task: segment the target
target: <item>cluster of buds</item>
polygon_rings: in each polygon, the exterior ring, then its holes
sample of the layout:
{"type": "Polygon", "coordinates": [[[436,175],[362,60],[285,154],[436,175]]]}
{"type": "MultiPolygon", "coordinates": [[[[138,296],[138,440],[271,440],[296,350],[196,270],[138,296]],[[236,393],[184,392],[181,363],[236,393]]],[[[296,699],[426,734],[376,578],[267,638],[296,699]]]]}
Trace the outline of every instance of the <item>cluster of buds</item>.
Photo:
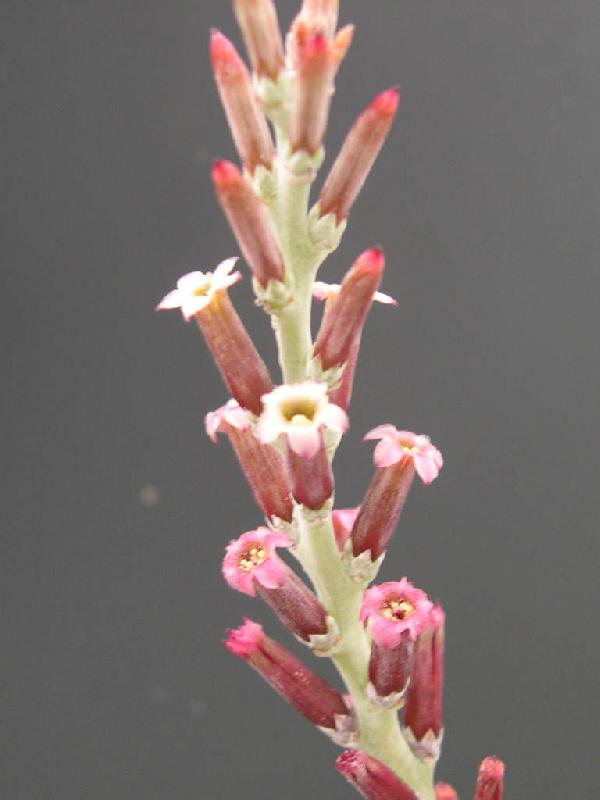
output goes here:
{"type": "MultiPolygon", "coordinates": [[[[395,299],[380,291],[386,260],[380,247],[371,247],[358,257],[339,285],[316,281],[318,267],[340,238],[349,213],[387,137],[400,102],[397,89],[384,91],[359,115],[346,138],[315,203],[310,208],[310,187],[323,157],[323,146],[336,75],[352,41],[353,26],[338,28],[338,0],[305,0],[286,37],[282,37],[273,0],[232,0],[250,61],[249,69],[231,42],[218,30],[210,34],[210,54],[217,88],[242,166],[219,159],[211,168],[215,193],[251,274],[256,301],[270,316],[276,333],[283,381],[277,386],[229,298],[229,289],[242,278],[232,257],[211,271],[185,274],[157,308],[180,309],[185,320],[195,319],[231,398],[204,418],[206,431],[213,443],[226,434],[264,521],[228,543],[221,571],[229,587],[266,602],[283,626],[316,655],[331,658],[348,688],[347,694],[335,689],[249,619],[228,634],[225,647],[252,667],[309,722],[348,750],[336,762],[337,769],[367,800],[450,800],[457,796],[450,785],[432,782],[443,733],[444,613],[441,607],[405,578],[371,586],[389,546],[416,474],[428,485],[439,475],[443,456],[428,438],[387,424],[375,427],[363,439],[378,441],[374,451],[374,475],[358,507],[334,510],[333,455],[349,424],[348,414],[365,322],[374,302],[396,306],[395,299]],[[325,302],[319,330],[313,343],[309,317],[313,298],[325,302]],[[303,569],[302,575],[283,560],[291,553],[303,569]]],[[[503,766],[496,758],[484,760],[477,783],[475,800],[502,800],[503,766]]]]}

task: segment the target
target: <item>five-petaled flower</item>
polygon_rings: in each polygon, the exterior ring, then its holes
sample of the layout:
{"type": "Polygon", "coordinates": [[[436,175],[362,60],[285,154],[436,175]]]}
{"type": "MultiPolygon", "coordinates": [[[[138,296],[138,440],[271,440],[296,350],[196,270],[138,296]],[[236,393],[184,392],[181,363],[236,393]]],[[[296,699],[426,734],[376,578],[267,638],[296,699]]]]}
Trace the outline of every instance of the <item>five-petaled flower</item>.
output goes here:
{"type": "Polygon", "coordinates": [[[216,292],[229,287],[241,279],[241,273],[232,271],[238,259],[234,257],[223,261],[211,272],[194,271],[186,274],[179,278],[176,289],[168,293],[157,306],[157,310],[180,308],[184,318],[187,322],[211,302],[216,292]]]}
{"type": "Polygon", "coordinates": [[[274,551],[279,547],[291,547],[293,543],[288,536],[280,532],[275,532],[265,527],[259,527],[258,529],[246,532],[237,539],[231,541],[227,547],[222,569],[223,575],[228,584],[234,589],[252,596],[256,595],[255,581],[269,589],[275,589],[280,587],[288,574],[289,568],[280,560],[274,551]]]}
{"type": "Polygon", "coordinates": [[[388,582],[371,587],[365,593],[360,612],[360,619],[364,624],[368,622],[373,641],[382,647],[391,648],[397,647],[403,636],[407,635],[414,641],[427,622],[433,605],[425,593],[411,584],[407,579],[396,582],[388,582]]]}
{"type": "Polygon", "coordinates": [[[398,430],[393,425],[387,424],[378,426],[365,435],[364,440],[381,439],[374,451],[374,463],[377,468],[382,468],[390,466],[406,458],[411,458],[417,473],[426,485],[430,483],[437,477],[443,464],[442,454],[431,442],[428,436],[415,434],[411,432],[398,430]]]}
{"type": "Polygon", "coordinates": [[[286,435],[290,446],[293,451],[304,458],[313,458],[321,446],[321,429],[325,426],[339,433],[344,433],[348,425],[348,418],[343,410],[328,400],[326,384],[308,380],[302,383],[278,386],[271,392],[262,396],[264,410],[258,422],[258,436],[263,443],[273,442],[282,434],[286,435]]]}

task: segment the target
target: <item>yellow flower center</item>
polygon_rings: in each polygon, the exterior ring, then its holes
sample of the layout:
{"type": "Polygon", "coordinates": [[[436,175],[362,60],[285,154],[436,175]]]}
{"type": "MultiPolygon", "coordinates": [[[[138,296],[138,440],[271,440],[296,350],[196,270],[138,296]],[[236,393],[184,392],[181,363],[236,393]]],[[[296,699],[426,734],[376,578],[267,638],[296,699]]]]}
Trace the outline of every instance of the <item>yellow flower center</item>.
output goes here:
{"type": "Polygon", "coordinates": [[[267,559],[267,551],[259,544],[253,545],[241,555],[238,563],[241,570],[245,572],[249,572],[253,570],[261,564],[267,559]]]}
{"type": "Polygon", "coordinates": [[[317,409],[315,402],[312,399],[300,397],[302,398],[292,398],[284,401],[281,405],[281,413],[286,422],[296,425],[311,425],[314,419],[317,409]]]}
{"type": "Polygon", "coordinates": [[[412,614],[416,610],[410,602],[403,598],[390,598],[382,604],[380,611],[381,614],[388,619],[396,621],[402,621],[412,614]]]}

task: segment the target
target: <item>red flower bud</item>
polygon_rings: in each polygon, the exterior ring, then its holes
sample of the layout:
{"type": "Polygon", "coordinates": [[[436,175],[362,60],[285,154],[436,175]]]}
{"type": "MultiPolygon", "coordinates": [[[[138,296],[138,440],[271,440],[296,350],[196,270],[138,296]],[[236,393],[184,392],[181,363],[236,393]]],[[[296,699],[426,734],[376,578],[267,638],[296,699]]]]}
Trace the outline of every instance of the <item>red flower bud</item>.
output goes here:
{"type": "Polygon", "coordinates": [[[256,99],[248,70],[231,42],[218,31],[212,31],[210,42],[210,52],[216,82],[229,125],[238,153],[248,171],[252,174],[259,163],[270,169],[274,155],[272,139],[265,119],[256,99]]]}
{"type": "Polygon", "coordinates": [[[343,753],[337,760],[335,765],[337,770],[351,783],[366,800],[418,800],[417,795],[405,785],[403,781],[385,765],[375,758],[355,750],[350,750],[343,753]]]}
{"type": "Polygon", "coordinates": [[[319,201],[319,210],[321,215],[334,213],[338,222],[346,218],[368,175],[376,158],[380,151],[389,131],[399,105],[399,93],[397,89],[390,89],[378,96],[357,119],[346,138],[323,187],[319,201]]]}
{"type": "Polygon", "coordinates": [[[270,279],[283,282],[285,270],[283,261],[273,229],[264,204],[257,196],[235,165],[228,161],[220,160],[213,165],[212,177],[217,197],[235,235],[244,257],[251,269],[255,278],[262,287],[266,288],[270,279]]]}
{"type": "Polygon", "coordinates": [[[254,70],[260,76],[265,76],[271,79],[276,79],[284,64],[283,45],[275,6],[271,0],[234,0],[234,11],[243,36],[248,54],[254,70]]]}
{"type": "Polygon", "coordinates": [[[475,792],[475,800],[502,800],[503,796],[505,767],[502,761],[495,757],[486,757],[482,762],[479,769],[475,792]]]}

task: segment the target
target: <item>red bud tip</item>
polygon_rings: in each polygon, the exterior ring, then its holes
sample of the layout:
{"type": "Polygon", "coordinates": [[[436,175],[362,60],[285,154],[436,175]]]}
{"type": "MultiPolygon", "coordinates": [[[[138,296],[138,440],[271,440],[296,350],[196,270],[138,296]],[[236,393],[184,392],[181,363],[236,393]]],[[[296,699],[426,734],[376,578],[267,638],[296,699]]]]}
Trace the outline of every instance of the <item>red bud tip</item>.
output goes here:
{"type": "Polygon", "coordinates": [[[241,178],[241,174],[236,165],[229,161],[220,159],[214,162],[213,164],[211,173],[214,184],[219,188],[231,185],[241,178]]]}
{"type": "Polygon", "coordinates": [[[503,783],[505,767],[503,762],[496,757],[485,757],[481,763],[478,774],[475,793],[475,800],[502,800],[503,794],[503,783]]]}
{"type": "Polygon", "coordinates": [[[397,112],[400,102],[400,92],[398,88],[394,87],[377,95],[370,105],[370,109],[384,117],[391,117],[397,112]]]}
{"type": "Polygon", "coordinates": [[[226,67],[230,68],[239,64],[241,60],[232,42],[217,29],[213,29],[210,34],[210,55],[213,66],[216,72],[226,67]]]}
{"type": "Polygon", "coordinates": [[[258,651],[260,642],[263,636],[263,630],[261,626],[246,618],[243,625],[236,629],[229,629],[227,638],[223,643],[228,650],[239,657],[245,660],[249,659],[252,654],[258,651]]]}
{"type": "Polygon", "coordinates": [[[380,274],[382,273],[385,267],[385,256],[382,248],[378,246],[366,250],[359,258],[355,268],[357,272],[365,273],[380,274]]]}

